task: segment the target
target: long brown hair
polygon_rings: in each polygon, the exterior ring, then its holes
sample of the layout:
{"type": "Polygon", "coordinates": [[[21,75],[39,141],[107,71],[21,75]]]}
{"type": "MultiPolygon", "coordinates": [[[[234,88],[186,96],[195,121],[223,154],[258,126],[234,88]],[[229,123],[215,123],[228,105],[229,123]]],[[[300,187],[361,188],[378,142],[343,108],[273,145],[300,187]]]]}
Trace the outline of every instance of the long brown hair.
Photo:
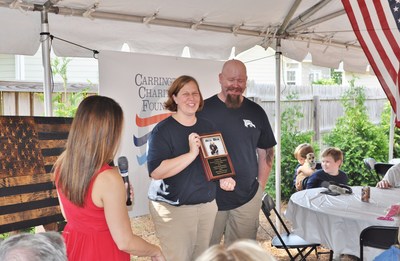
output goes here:
{"type": "Polygon", "coordinates": [[[123,111],[119,104],[112,99],[104,96],[89,96],[82,101],[79,106],[75,117],[72,123],[65,150],[55,163],[56,179],[57,184],[63,194],[73,203],[79,206],[83,206],[85,198],[87,194],[89,185],[94,174],[96,174],[104,164],[109,163],[114,157],[120,142],[123,125],[123,111]]]}

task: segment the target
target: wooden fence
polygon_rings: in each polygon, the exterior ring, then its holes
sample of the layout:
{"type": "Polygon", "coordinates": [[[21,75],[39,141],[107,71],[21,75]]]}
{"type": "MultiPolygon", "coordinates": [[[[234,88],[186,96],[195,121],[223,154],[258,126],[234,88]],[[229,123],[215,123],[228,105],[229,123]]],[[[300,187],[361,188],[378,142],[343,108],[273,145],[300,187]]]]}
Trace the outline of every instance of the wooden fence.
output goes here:
{"type": "MultiPolygon", "coordinates": [[[[41,82],[22,82],[0,81],[0,115],[17,116],[44,116],[43,85],[41,82]]],[[[53,89],[53,97],[61,93],[63,96],[86,89],[91,94],[98,93],[98,86],[95,84],[84,84],[80,83],[74,84],[68,84],[68,85],[65,91],[61,83],[54,83],[53,89]]]]}
{"type": "MultiPolygon", "coordinates": [[[[345,86],[328,86],[324,85],[316,86],[300,86],[288,85],[282,86],[281,97],[281,112],[290,107],[297,106],[304,117],[300,121],[298,127],[299,131],[314,130],[316,134],[321,133],[329,132],[335,125],[337,118],[343,115],[343,107],[340,100],[342,95],[350,88],[345,86]],[[287,98],[290,94],[297,94],[296,98],[292,100],[287,98]]],[[[42,94],[42,84],[29,82],[25,83],[9,82],[0,81],[0,115],[33,116],[44,116],[44,108],[42,94]]],[[[275,124],[275,85],[267,85],[253,84],[247,88],[246,96],[260,104],[266,111],[273,129],[275,124]]],[[[380,122],[380,116],[387,101],[386,95],[380,87],[371,88],[365,88],[366,96],[366,107],[371,121],[376,124],[380,122]]],[[[89,88],[89,93],[97,93],[98,89],[97,85],[81,84],[70,84],[67,89],[67,93],[80,91],[85,88],[89,88]]],[[[63,88],[61,84],[55,84],[54,88],[55,92],[63,92],[63,88]]]]}
{"type": "MultiPolygon", "coordinates": [[[[301,131],[314,130],[318,141],[319,134],[329,132],[335,126],[337,118],[344,114],[344,110],[341,101],[342,95],[350,88],[346,86],[328,86],[324,85],[316,86],[296,86],[290,85],[281,87],[281,112],[290,107],[297,106],[304,116],[300,121],[297,127],[301,131]],[[295,94],[296,99],[288,99],[289,96],[295,94]]],[[[274,130],[275,124],[275,85],[255,85],[248,87],[246,96],[255,101],[262,106],[267,113],[271,124],[274,130]]],[[[377,125],[380,121],[380,117],[386,103],[388,103],[387,97],[381,88],[371,88],[365,88],[366,99],[365,103],[370,120],[377,125]]]]}

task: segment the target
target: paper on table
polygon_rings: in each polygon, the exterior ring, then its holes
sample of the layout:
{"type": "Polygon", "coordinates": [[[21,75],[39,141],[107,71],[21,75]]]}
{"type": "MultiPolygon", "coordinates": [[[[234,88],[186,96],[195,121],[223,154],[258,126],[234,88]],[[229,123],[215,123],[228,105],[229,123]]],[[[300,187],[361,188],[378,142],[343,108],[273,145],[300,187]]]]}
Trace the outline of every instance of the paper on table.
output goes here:
{"type": "Polygon", "coordinates": [[[392,217],[400,214],[400,205],[391,205],[391,206],[388,210],[385,216],[378,217],[379,220],[383,220],[394,221],[394,219],[392,217]]]}

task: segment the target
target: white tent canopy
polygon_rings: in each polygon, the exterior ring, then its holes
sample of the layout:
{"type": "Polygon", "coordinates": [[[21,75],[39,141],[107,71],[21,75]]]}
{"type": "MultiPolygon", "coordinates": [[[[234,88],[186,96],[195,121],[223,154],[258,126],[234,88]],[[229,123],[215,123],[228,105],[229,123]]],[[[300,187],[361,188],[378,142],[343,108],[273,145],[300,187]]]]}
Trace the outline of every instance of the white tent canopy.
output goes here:
{"type": "MultiPolygon", "coordinates": [[[[41,11],[45,10],[49,12],[48,20],[50,35],[96,50],[120,50],[125,42],[133,52],[180,56],[184,47],[189,46],[191,57],[222,60],[228,59],[234,46],[237,54],[256,45],[275,48],[276,38],[281,38],[281,51],[284,56],[300,61],[310,52],[314,65],[337,68],[342,60],[346,71],[365,72],[368,62],[356,39],[341,2],[336,0],[298,0],[294,1],[260,0],[247,1],[243,0],[208,0],[198,1],[176,0],[131,0],[51,0],[47,1],[33,0],[0,0],[0,34],[2,38],[0,45],[0,53],[33,55],[40,46],[41,18],[41,11]]],[[[88,57],[93,56],[92,52],[53,38],[52,46],[57,56],[88,57]]]]}
{"type": "MultiPolygon", "coordinates": [[[[280,54],[301,62],[310,52],[313,64],[337,69],[342,61],[344,70],[363,73],[367,70],[368,61],[358,42],[340,0],[205,0],[199,1],[177,0],[69,0],[0,0],[0,53],[19,54],[34,54],[42,41],[47,42],[42,48],[47,52],[49,45],[46,35],[40,38],[40,32],[48,32],[54,37],[51,44],[56,56],[89,57],[93,55],[92,50],[120,50],[124,43],[128,44],[132,52],[176,56],[180,56],[184,47],[188,47],[192,58],[222,60],[228,59],[234,46],[237,54],[256,45],[277,50],[277,68],[280,68],[280,54]],[[58,40],[58,38],[89,48],[89,50],[58,40]]],[[[280,123],[277,119],[275,134],[278,140],[276,159],[276,178],[277,202],[280,202],[280,123]]],[[[276,79],[276,114],[280,115],[280,70],[278,69],[276,79]]],[[[45,69],[49,62],[49,57],[44,57],[45,69]]],[[[45,100],[50,101],[50,97],[45,88],[45,100]]]]}

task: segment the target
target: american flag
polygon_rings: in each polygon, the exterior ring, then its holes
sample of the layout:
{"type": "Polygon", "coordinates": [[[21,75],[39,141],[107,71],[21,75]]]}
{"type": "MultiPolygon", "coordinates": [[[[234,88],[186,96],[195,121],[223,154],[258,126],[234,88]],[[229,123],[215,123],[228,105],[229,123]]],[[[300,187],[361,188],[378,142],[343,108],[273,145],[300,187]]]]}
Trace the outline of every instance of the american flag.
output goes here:
{"type": "Polygon", "coordinates": [[[0,116],[0,233],[4,233],[9,231],[23,229],[38,225],[42,225],[64,220],[61,214],[51,171],[54,163],[63,150],[67,139],[72,118],[44,117],[14,116],[0,116]]]}
{"type": "Polygon", "coordinates": [[[396,115],[396,126],[400,128],[400,96],[399,92],[400,88],[400,67],[399,63],[400,59],[400,0],[342,0],[346,12],[359,42],[365,53],[372,68],[383,88],[387,96],[396,115]]]}

